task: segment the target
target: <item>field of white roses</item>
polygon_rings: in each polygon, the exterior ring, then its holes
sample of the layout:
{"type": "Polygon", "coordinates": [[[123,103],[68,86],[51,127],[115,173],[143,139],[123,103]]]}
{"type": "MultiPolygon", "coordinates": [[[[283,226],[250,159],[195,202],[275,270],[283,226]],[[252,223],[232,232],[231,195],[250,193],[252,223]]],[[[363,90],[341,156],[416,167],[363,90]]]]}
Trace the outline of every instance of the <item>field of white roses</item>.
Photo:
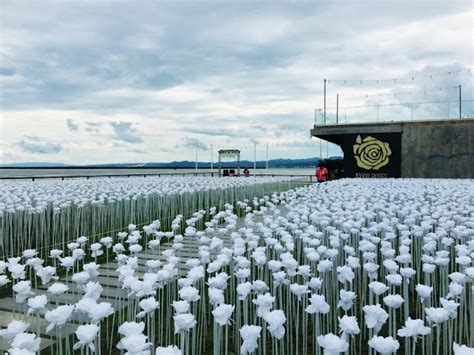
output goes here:
{"type": "Polygon", "coordinates": [[[223,179],[208,177],[173,177],[94,178],[89,180],[81,179],[21,181],[15,180],[5,180],[0,183],[0,257],[21,254],[23,249],[34,248],[41,253],[55,247],[60,247],[80,236],[97,237],[107,233],[116,233],[120,231],[132,221],[140,226],[159,218],[164,226],[169,229],[174,215],[193,212],[205,207],[214,206],[222,208],[225,202],[231,202],[287,188],[282,182],[289,179],[271,177],[223,179]]]}
{"type": "Polygon", "coordinates": [[[41,338],[31,319],[44,318],[48,325],[46,332],[61,339],[61,328],[73,320],[76,324],[74,333],[53,344],[49,351],[55,354],[81,353],[170,354],[384,354],[474,354],[474,182],[470,180],[363,180],[351,179],[303,187],[198,210],[187,219],[178,214],[167,227],[157,219],[141,228],[133,224],[113,235],[94,241],[86,235],[60,248],[51,248],[47,257],[40,259],[35,249],[24,250],[21,256],[0,262],[0,287],[9,287],[17,304],[16,318],[0,334],[10,343],[10,354],[30,354],[39,350],[41,338]],[[116,278],[116,297],[106,302],[100,298],[104,290],[99,281],[104,271],[99,265],[112,265],[116,268],[106,276],[116,278]],[[58,300],[69,291],[77,297],[77,302],[62,305],[58,300]],[[185,246],[194,247],[194,256],[183,259],[185,246]],[[39,283],[47,287],[47,292],[40,295],[33,293],[39,283]],[[170,237],[169,247],[159,246],[164,235],[170,237]],[[128,307],[113,309],[119,302],[126,302],[128,307]],[[73,281],[66,285],[64,275],[73,281]]]}

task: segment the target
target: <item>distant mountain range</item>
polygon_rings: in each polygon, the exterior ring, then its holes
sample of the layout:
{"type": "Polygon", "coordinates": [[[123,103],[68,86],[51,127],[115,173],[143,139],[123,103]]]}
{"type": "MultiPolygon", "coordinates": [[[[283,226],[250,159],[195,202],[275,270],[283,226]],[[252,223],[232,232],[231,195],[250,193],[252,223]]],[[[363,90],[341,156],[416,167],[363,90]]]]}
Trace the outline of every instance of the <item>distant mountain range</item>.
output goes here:
{"type": "MultiPolygon", "coordinates": [[[[156,162],[140,163],[114,163],[104,164],[82,165],[71,165],[60,163],[41,162],[2,164],[0,164],[0,168],[62,168],[66,169],[71,168],[91,168],[95,169],[104,168],[150,168],[187,169],[195,167],[195,162],[186,160],[184,161],[175,161],[163,163],[156,162]]],[[[322,158],[316,157],[311,158],[297,159],[273,159],[268,161],[268,168],[302,168],[315,167],[322,158]]],[[[243,168],[253,168],[255,162],[247,160],[242,160],[239,165],[243,168]]],[[[198,162],[198,167],[202,169],[211,167],[211,162],[198,162]]],[[[223,162],[222,167],[235,167],[237,162],[233,162],[223,162]]],[[[266,161],[257,161],[257,168],[266,168],[266,161]]],[[[329,160],[337,160],[342,159],[342,157],[330,157],[329,160]]],[[[214,162],[214,167],[217,167],[217,162],[214,162]]]]}
{"type": "Polygon", "coordinates": [[[40,162],[24,162],[20,163],[0,164],[0,168],[50,168],[67,167],[68,165],[61,163],[40,162]]]}

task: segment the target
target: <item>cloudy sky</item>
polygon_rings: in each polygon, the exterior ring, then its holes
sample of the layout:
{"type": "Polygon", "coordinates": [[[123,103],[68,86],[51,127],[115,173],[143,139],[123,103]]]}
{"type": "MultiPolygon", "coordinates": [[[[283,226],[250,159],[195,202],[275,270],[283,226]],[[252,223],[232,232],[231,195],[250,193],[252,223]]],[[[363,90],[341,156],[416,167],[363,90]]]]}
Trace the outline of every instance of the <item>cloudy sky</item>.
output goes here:
{"type": "MultiPolygon", "coordinates": [[[[3,1],[0,5],[0,49],[1,161],[5,163],[42,161],[72,163],[163,161],[194,159],[197,150],[201,160],[210,160],[210,148],[235,147],[242,149],[244,158],[253,158],[253,143],[257,144],[258,158],[262,158],[268,142],[270,158],[318,156],[320,152],[320,143],[309,138],[315,109],[323,106],[323,79],[328,78],[328,108],[334,108],[336,93],[341,95],[340,107],[350,107],[371,104],[422,102],[457,99],[457,85],[462,84],[464,98],[472,100],[472,73],[467,70],[473,66],[473,14],[471,1],[332,1],[327,5],[294,1],[239,2],[227,1],[186,2],[120,1],[3,1]],[[397,81],[374,81],[389,78],[401,78],[397,81]]],[[[416,106],[415,116],[457,114],[453,100],[449,109],[446,104],[416,106]]],[[[357,116],[375,119],[374,107],[341,109],[340,117],[349,121],[357,116]]],[[[411,116],[409,105],[400,105],[396,114],[385,107],[380,108],[381,118],[397,115],[411,116]]],[[[336,147],[329,147],[329,155],[338,154],[336,147]]]]}

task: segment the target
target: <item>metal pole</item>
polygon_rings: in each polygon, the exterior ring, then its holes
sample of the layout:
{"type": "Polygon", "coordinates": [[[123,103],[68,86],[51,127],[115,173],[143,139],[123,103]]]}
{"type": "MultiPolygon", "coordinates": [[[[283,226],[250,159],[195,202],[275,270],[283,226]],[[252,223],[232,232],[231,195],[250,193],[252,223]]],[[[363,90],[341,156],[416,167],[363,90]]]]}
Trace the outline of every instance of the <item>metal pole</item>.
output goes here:
{"type": "Polygon", "coordinates": [[[339,101],[339,94],[337,94],[336,99],[336,126],[338,123],[338,117],[339,101]]]}
{"type": "Polygon", "coordinates": [[[266,175],[268,175],[268,161],[269,145],[270,144],[266,143],[266,175]]]}
{"type": "Polygon", "coordinates": [[[256,175],[256,146],[257,146],[256,142],[254,142],[254,178],[256,175]]]}
{"type": "Polygon", "coordinates": [[[324,124],[326,124],[326,79],[324,79],[324,124]]]}
{"type": "Polygon", "coordinates": [[[211,144],[211,173],[213,173],[213,144],[211,144]]]}
{"type": "Polygon", "coordinates": [[[196,148],[195,163],[195,170],[197,173],[198,167],[198,149],[196,148]]]}
{"type": "Polygon", "coordinates": [[[459,117],[461,120],[462,116],[462,98],[461,85],[459,85],[459,117]]]}

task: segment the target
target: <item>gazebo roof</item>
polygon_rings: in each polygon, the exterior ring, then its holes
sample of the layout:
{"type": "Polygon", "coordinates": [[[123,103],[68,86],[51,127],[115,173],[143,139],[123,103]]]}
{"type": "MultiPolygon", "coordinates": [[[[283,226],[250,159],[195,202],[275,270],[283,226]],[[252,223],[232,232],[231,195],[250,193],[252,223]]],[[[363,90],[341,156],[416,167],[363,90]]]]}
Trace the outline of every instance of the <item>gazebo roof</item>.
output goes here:
{"type": "Polygon", "coordinates": [[[238,160],[240,160],[240,150],[236,149],[223,149],[218,151],[219,155],[219,161],[223,159],[235,158],[238,160]]]}
{"type": "Polygon", "coordinates": [[[236,149],[223,149],[218,151],[219,154],[224,153],[230,153],[239,154],[240,152],[240,150],[236,149]]]}

